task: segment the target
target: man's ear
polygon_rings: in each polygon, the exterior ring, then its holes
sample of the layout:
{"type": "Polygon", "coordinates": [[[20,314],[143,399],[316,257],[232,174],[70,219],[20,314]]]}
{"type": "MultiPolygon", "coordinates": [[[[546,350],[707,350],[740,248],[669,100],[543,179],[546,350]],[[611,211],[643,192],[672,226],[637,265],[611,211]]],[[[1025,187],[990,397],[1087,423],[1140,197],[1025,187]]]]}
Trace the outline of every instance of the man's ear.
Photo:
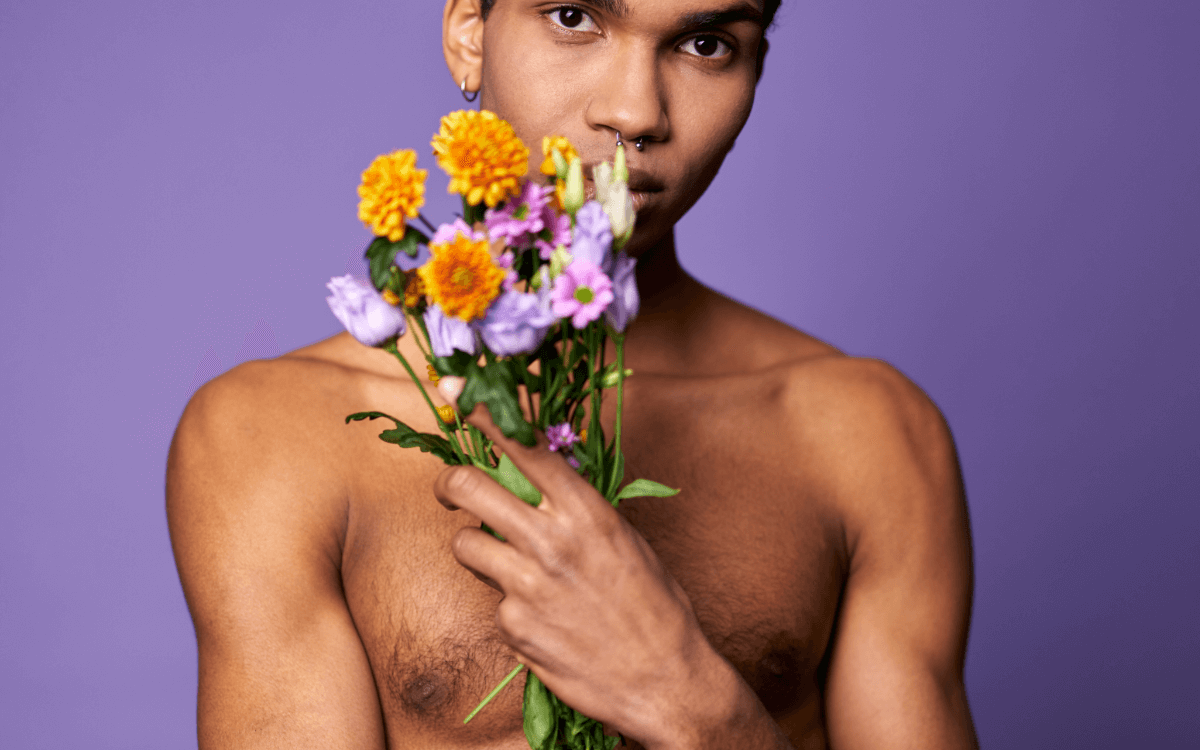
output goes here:
{"type": "Polygon", "coordinates": [[[447,65],[456,85],[461,85],[465,79],[465,91],[470,92],[478,91],[481,85],[483,56],[483,37],[484,23],[480,0],[446,0],[443,19],[443,50],[447,65]]]}
{"type": "Polygon", "coordinates": [[[759,45],[757,61],[756,83],[760,80],[764,69],[765,59],[769,49],[769,43],[765,36],[761,40],[759,45]]]}

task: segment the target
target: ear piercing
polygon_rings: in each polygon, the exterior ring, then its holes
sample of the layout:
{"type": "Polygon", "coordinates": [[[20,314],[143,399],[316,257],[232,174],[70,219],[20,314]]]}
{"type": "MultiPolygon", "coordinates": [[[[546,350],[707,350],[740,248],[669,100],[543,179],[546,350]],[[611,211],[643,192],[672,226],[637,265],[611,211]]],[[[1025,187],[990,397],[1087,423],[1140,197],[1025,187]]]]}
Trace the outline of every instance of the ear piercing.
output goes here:
{"type": "Polygon", "coordinates": [[[468,103],[474,102],[480,92],[477,90],[468,95],[466,89],[466,78],[464,77],[460,84],[460,92],[462,93],[463,97],[468,103]]]}

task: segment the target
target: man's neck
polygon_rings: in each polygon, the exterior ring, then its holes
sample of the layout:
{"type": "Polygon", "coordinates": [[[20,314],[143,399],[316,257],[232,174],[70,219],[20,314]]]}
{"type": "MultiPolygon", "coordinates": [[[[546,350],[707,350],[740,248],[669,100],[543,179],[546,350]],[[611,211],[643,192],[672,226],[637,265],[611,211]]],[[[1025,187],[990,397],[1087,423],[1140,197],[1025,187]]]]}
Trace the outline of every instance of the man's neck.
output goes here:
{"type": "Polygon", "coordinates": [[[692,370],[688,355],[695,351],[693,344],[697,337],[704,337],[703,326],[705,319],[703,308],[717,296],[690,276],[678,262],[673,231],[638,256],[637,281],[640,300],[639,314],[626,333],[626,349],[629,365],[653,372],[678,372],[692,370]]]}

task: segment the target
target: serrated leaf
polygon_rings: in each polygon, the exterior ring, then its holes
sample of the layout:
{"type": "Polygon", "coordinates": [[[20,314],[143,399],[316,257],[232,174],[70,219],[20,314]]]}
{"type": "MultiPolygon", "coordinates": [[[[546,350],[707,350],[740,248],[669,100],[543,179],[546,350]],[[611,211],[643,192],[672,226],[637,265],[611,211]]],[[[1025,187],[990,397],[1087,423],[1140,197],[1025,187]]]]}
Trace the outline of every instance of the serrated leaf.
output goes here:
{"type": "Polygon", "coordinates": [[[680,490],[671,488],[658,482],[646,479],[636,479],[624,488],[617,494],[616,499],[621,500],[636,497],[669,497],[678,494],[680,490]]]}
{"type": "Polygon", "coordinates": [[[448,440],[443,437],[427,433],[418,432],[400,420],[385,413],[372,411],[352,414],[346,418],[346,422],[368,419],[385,418],[390,420],[396,425],[395,429],[385,430],[379,434],[379,439],[406,448],[415,447],[422,451],[427,452],[439,458],[449,465],[458,465],[462,462],[453,450],[448,440]]]}

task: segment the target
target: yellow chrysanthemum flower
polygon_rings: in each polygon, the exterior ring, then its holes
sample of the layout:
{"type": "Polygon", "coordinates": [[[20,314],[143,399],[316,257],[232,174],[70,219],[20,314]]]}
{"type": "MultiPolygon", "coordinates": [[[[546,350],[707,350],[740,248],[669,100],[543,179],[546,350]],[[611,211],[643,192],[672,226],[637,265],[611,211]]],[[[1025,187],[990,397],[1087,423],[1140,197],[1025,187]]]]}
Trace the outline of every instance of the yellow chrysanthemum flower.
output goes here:
{"type": "Polygon", "coordinates": [[[358,188],[360,199],[358,214],[361,221],[377,235],[386,237],[394,243],[404,237],[406,220],[417,217],[419,210],[424,203],[424,187],[427,171],[415,168],[417,154],[409,148],[377,157],[362,174],[362,182],[358,188]]]}
{"type": "Polygon", "coordinates": [[[432,147],[439,164],[451,177],[448,192],[464,195],[469,205],[478,205],[482,200],[489,208],[520,192],[520,180],[528,171],[529,152],[508,123],[489,111],[457,111],[442,117],[439,133],[433,137],[432,147]]]}
{"type": "Polygon", "coordinates": [[[505,272],[494,263],[490,253],[488,239],[474,240],[458,232],[450,242],[429,244],[432,258],[419,268],[418,272],[430,300],[439,305],[445,316],[456,317],[466,322],[483,317],[493,299],[498,295],[505,272]]]}
{"type": "Polygon", "coordinates": [[[540,167],[541,173],[550,176],[556,176],[556,170],[552,155],[553,151],[557,148],[568,165],[573,158],[578,158],[578,153],[566,137],[562,136],[544,136],[542,142],[542,148],[544,159],[540,167]]]}
{"type": "Polygon", "coordinates": [[[410,271],[407,275],[406,283],[404,293],[404,302],[405,306],[411,308],[417,306],[420,301],[421,296],[425,293],[424,285],[418,272],[410,271]]]}
{"type": "Polygon", "coordinates": [[[446,405],[436,407],[436,410],[441,420],[447,424],[455,424],[455,412],[452,406],[446,405]]]}

